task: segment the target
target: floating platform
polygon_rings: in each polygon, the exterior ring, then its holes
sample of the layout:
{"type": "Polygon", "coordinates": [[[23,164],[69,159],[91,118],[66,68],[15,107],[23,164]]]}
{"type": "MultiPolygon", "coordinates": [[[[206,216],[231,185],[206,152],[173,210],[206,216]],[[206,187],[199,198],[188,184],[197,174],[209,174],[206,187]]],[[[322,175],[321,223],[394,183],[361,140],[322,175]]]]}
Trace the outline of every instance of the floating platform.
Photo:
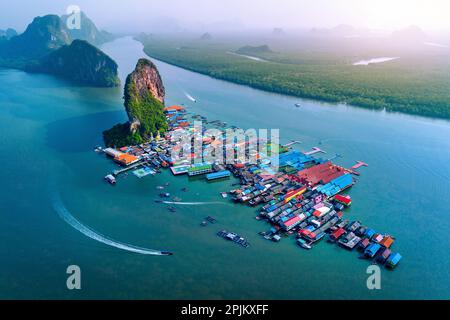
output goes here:
{"type": "Polygon", "coordinates": [[[189,165],[182,165],[178,166],[175,166],[170,168],[171,171],[173,175],[180,175],[188,173],[188,171],[190,167],[189,165]]]}
{"type": "Polygon", "coordinates": [[[208,164],[195,164],[191,166],[190,166],[187,172],[189,176],[195,176],[200,175],[207,174],[212,172],[212,165],[208,164]]]}
{"type": "Polygon", "coordinates": [[[389,257],[386,262],[386,266],[392,269],[396,267],[402,258],[402,256],[398,253],[392,253],[389,257]]]}
{"type": "Polygon", "coordinates": [[[218,172],[212,173],[206,175],[206,179],[209,181],[225,178],[229,178],[231,176],[231,172],[227,170],[223,170],[218,172]]]}
{"type": "Polygon", "coordinates": [[[144,176],[152,175],[156,174],[156,172],[150,168],[148,167],[144,167],[137,170],[133,171],[133,173],[136,177],[141,178],[146,177],[144,176]]]}
{"type": "Polygon", "coordinates": [[[116,184],[116,180],[114,176],[110,174],[106,176],[105,175],[105,179],[104,177],[105,181],[107,181],[109,183],[113,185],[116,184]]]}

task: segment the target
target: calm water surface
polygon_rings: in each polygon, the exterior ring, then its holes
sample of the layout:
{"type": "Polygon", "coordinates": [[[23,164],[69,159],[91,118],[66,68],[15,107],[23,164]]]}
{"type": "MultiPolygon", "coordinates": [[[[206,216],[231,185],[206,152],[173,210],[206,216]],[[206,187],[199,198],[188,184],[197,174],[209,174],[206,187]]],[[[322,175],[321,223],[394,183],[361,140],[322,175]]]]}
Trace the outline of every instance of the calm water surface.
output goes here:
{"type": "MultiPolygon", "coordinates": [[[[93,146],[102,143],[101,132],[116,123],[126,121],[121,89],[97,89],[76,87],[50,76],[30,74],[14,70],[0,69],[0,144],[3,156],[1,181],[0,216],[0,298],[108,298],[159,299],[182,298],[321,299],[450,298],[449,272],[450,268],[449,231],[450,123],[403,115],[375,112],[344,106],[330,105],[267,93],[213,79],[156,61],[166,87],[168,104],[185,104],[190,111],[245,128],[280,128],[283,142],[301,140],[300,150],[319,145],[331,157],[337,153],[342,155],[338,163],[349,167],[358,159],[369,163],[351,191],[353,205],[346,215],[376,229],[397,236],[395,247],[404,257],[397,270],[390,272],[382,269],[382,291],[369,291],[366,287],[368,261],[358,259],[357,252],[349,252],[324,242],[308,252],[297,247],[293,239],[283,239],[278,245],[259,238],[256,232],[268,230],[267,224],[254,220],[256,210],[222,201],[219,192],[229,190],[233,181],[214,183],[172,176],[167,172],[157,176],[139,179],[131,175],[120,178],[115,188],[106,184],[101,180],[115,165],[93,151],[93,146]],[[122,242],[154,249],[167,249],[176,253],[170,257],[144,256],[109,247],[86,237],[62,220],[54,210],[51,196],[58,192],[68,211],[80,221],[100,233],[122,242]],[[220,201],[216,205],[179,207],[176,213],[169,212],[165,206],[154,203],[160,191],[155,187],[170,181],[167,191],[187,201],[220,201]],[[244,249],[217,238],[214,234],[223,227],[240,233],[252,243],[252,248],[244,249]],[[80,265],[82,272],[82,291],[73,292],[66,289],[66,267],[72,264],[80,265]],[[218,225],[201,228],[199,224],[207,214],[219,219],[218,225]],[[197,103],[192,102],[187,95],[197,98],[197,103]],[[188,186],[189,192],[180,191],[188,186]]],[[[141,45],[128,37],[106,45],[103,49],[118,62],[122,79],[133,69],[137,59],[144,56],[141,45]]]]}

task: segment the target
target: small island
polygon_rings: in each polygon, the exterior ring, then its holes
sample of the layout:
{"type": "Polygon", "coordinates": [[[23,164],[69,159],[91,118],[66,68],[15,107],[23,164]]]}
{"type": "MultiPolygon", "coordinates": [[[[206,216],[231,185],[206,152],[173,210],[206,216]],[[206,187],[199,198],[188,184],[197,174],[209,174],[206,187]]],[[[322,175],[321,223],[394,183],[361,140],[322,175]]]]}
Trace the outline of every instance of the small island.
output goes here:
{"type": "Polygon", "coordinates": [[[127,123],[117,125],[103,133],[105,145],[119,147],[126,145],[138,144],[168,130],[168,128],[164,112],[165,89],[160,75],[155,65],[149,59],[140,59],[137,64],[135,69],[127,78],[124,91],[124,104],[129,120],[127,123]]]}

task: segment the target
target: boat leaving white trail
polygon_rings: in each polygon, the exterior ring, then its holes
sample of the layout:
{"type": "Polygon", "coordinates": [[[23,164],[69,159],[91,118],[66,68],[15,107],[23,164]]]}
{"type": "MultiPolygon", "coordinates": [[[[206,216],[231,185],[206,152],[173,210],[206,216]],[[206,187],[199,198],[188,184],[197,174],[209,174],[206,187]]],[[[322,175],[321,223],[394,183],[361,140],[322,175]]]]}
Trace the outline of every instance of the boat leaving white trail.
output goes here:
{"type": "Polygon", "coordinates": [[[123,250],[135,253],[146,255],[154,255],[163,256],[172,255],[172,253],[165,251],[154,250],[136,246],[120,242],[109,238],[84,225],[79,221],[67,210],[58,194],[54,193],[52,197],[53,208],[64,221],[83,234],[88,237],[92,239],[110,246],[123,250]]]}
{"type": "Polygon", "coordinates": [[[190,100],[193,102],[197,102],[197,100],[189,94],[186,92],[184,92],[185,96],[190,100]]]}

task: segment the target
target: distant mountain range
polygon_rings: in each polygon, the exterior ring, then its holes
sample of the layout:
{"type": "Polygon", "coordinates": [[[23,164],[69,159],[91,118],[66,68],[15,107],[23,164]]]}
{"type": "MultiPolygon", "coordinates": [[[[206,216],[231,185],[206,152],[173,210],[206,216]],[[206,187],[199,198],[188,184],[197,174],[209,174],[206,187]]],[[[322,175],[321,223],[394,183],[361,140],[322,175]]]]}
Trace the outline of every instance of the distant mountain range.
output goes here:
{"type": "MultiPolygon", "coordinates": [[[[98,46],[104,43],[109,42],[115,39],[114,35],[110,33],[105,31],[99,30],[93,22],[88,18],[84,12],[81,12],[81,19],[80,23],[81,27],[80,29],[69,29],[68,32],[72,39],[84,40],[94,45],[98,46]]],[[[66,24],[68,17],[66,15],[61,17],[61,20],[66,24]]]]}
{"type": "Polygon", "coordinates": [[[2,37],[0,43],[0,66],[20,69],[28,71],[51,73],[82,84],[98,86],[116,86],[120,83],[117,74],[117,64],[105,54],[94,46],[114,38],[107,33],[98,31],[95,25],[86,15],[82,13],[81,30],[69,30],[65,22],[67,20],[56,15],[48,15],[41,17],[37,17],[29,24],[24,33],[10,37],[2,37]]]}
{"type": "Polygon", "coordinates": [[[0,39],[7,40],[8,40],[13,37],[17,35],[17,31],[11,28],[6,29],[8,30],[1,30],[0,28],[0,39]]]}

